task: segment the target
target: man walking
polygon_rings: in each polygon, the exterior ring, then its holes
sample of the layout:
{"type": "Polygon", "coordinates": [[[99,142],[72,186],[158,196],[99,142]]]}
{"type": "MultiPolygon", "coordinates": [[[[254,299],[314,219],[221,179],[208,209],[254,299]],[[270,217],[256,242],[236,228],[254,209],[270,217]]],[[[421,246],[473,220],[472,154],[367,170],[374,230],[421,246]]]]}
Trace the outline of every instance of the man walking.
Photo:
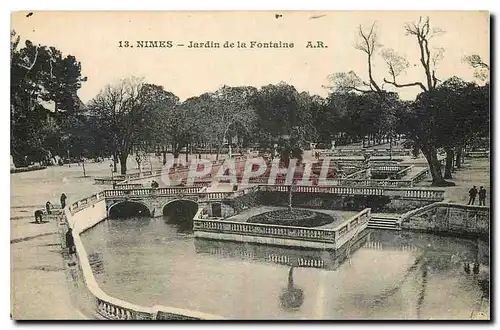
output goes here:
{"type": "Polygon", "coordinates": [[[486,189],[482,186],[481,185],[479,192],[479,205],[481,206],[485,206],[486,193],[486,189]]]}
{"type": "Polygon", "coordinates": [[[468,205],[474,205],[475,200],[477,193],[478,195],[478,191],[476,187],[477,186],[472,186],[474,187],[469,190],[469,200],[468,205]]]}

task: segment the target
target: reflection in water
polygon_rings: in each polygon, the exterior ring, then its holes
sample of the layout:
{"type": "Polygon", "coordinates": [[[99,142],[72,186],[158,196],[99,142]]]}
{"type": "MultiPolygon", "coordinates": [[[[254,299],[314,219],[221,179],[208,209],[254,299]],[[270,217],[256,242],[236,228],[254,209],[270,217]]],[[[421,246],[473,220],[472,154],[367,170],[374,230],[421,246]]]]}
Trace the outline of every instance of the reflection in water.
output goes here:
{"type": "Polygon", "coordinates": [[[348,251],[333,254],[329,251],[294,249],[261,245],[195,239],[191,233],[180,230],[179,226],[166,223],[163,218],[138,218],[107,220],[82,234],[82,239],[89,255],[98,254],[93,260],[103,264],[95,269],[98,283],[106,293],[144,306],[162,305],[188,309],[239,319],[469,319],[475,311],[489,311],[489,257],[488,242],[439,236],[421,233],[369,230],[351,245],[350,262],[344,262],[348,251]],[[469,265],[469,274],[464,271],[464,264],[469,265]]]}
{"type": "Polygon", "coordinates": [[[371,230],[365,230],[357,235],[353,240],[340,249],[335,251],[331,250],[323,250],[304,248],[276,246],[261,244],[239,242],[223,241],[200,238],[194,238],[195,253],[216,255],[222,258],[233,258],[242,260],[251,260],[274,263],[289,266],[319,268],[331,270],[337,269],[353,253],[362,246],[366,244],[369,239],[371,230]]]}
{"type": "Polygon", "coordinates": [[[285,309],[295,309],[300,307],[303,303],[304,299],[304,295],[303,290],[294,286],[293,277],[293,273],[294,267],[291,267],[288,274],[288,285],[280,297],[281,306],[285,309]]]}

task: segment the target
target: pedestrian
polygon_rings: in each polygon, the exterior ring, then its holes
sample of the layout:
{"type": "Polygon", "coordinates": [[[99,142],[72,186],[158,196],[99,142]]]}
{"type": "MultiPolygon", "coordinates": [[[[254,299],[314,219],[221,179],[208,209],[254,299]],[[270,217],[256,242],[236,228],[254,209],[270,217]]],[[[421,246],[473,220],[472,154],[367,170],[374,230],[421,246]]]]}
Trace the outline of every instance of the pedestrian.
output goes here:
{"type": "Polygon", "coordinates": [[[474,205],[475,200],[477,193],[478,195],[478,191],[476,187],[477,186],[472,186],[474,187],[469,190],[469,200],[468,205],[474,205]]]}
{"type": "Polygon", "coordinates": [[[479,196],[479,205],[481,206],[485,206],[486,193],[486,189],[482,186],[481,186],[478,194],[479,196]]]}
{"type": "Polygon", "coordinates": [[[470,270],[471,271],[469,263],[464,263],[464,269],[465,273],[470,274],[470,270]]]}
{"type": "Polygon", "coordinates": [[[66,234],[66,245],[68,249],[68,251],[70,255],[75,253],[75,247],[74,240],[71,227],[69,228],[66,234]]]}
{"type": "Polygon", "coordinates": [[[35,223],[40,223],[44,222],[42,220],[43,210],[36,210],[34,213],[35,219],[35,223]]]}
{"type": "Polygon", "coordinates": [[[66,205],[66,201],[67,197],[65,194],[66,193],[62,193],[60,197],[61,207],[61,209],[64,209],[66,205]]]}
{"type": "Polygon", "coordinates": [[[47,214],[49,214],[50,216],[51,212],[52,204],[51,205],[50,201],[47,201],[45,205],[47,214]]]}

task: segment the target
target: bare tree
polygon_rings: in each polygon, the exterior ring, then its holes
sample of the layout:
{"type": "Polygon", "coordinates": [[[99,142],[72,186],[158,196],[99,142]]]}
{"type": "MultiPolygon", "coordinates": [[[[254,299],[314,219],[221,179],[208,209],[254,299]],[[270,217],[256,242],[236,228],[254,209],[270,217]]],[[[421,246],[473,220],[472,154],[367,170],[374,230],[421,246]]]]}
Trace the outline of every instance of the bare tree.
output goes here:
{"type": "Polygon", "coordinates": [[[368,71],[369,83],[363,82],[363,85],[367,87],[372,91],[381,92],[382,90],[378,85],[373,78],[372,65],[373,56],[376,52],[382,45],[378,42],[378,33],[377,29],[376,22],[374,22],[368,31],[364,31],[362,27],[358,25],[358,41],[355,46],[355,48],[364,52],[367,56],[368,71]]]}
{"type": "Polygon", "coordinates": [[[409,64],[405,57],[399,55],[391,49],[387,49],[383,50],[381,55],[386,63],[391,79],[384,79],[384,82],[392,85],[398,88],[418,86],[425,92],[434,89],[440,80],[436,76],[436,67],[438,63],[443,57],[444,48],[435,48],[433,53],[429,44],[432,38],[445,32],[438,28],[431,29],[429,18],[423,19],[421,16],[417,22],[411,22],[404,25],[406,31],[406,35],[413,36],[416,38],[419,49],[420,57],[420,64],[424,70],[426,79],[425,83],[419,81],[407,83],[399,83],[396,81],[398,76],[408,68],[409,64]]]}
{"type": "Polygon", "coordinates": [[[132,78],[123,79],[118,83],[114,85],[108,85],[90,102],[89,108],[93,116],[95,116],[101,126],[98,130],[102,138],[102,142],[107,144],[109,149],[113,154],[115,168],[117,157],[120,161],[121,174],[126,174],[127,168],[127,159],[134,145],[151,142],[153,138],[154,120],[157,118],[156,113],[162,106],[164,90],[159,86],[144,83],[142,79],[132,78]]]}
{"type": "Polygon", "coordinates": [[[355,91],[363,93],[368,93],[373,92],[382,93],[383,89],[378,84],[373,77],[373,59],[378,50],[382,46],[378,40],[378,32],[376,22],[374,22],[369,29],[365,29],[360,25],[357,32],[358,36],[355,46],[355,49],[365,52],[367,61],[368,81],[365,81],[358,76],[354,71],[335,73],[329,76],[332,86],[323,86],[337,92],[346,92],[355,91]]]}

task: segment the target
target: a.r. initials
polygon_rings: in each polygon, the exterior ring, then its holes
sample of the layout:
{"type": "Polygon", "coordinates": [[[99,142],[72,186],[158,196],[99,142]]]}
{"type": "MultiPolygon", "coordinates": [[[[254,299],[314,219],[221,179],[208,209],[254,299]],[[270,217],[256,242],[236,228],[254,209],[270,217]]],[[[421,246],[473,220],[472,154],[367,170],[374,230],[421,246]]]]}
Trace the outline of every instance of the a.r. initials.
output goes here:
{"type": "Polygon", "coordinates": [[[325,42],[321,41],[308,41],[306,47],[307,48],[328,48],[328,46],[323,43],[325,42]]]}

